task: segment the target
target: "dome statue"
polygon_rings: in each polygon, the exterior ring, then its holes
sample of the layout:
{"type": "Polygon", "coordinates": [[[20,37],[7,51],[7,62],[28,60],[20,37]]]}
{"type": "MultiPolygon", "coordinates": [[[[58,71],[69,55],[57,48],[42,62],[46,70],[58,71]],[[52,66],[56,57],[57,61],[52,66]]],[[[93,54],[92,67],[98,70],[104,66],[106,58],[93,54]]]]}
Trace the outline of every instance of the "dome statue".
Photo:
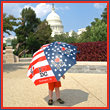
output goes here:
{"type": "Polygon", "coordinates": [[[49,24],[52,30],[52,35],[50,36],[54,37],[55,34],[59,35],[63,33],[63,28],[62,21],[60,19],[59,15],[55,13],[54,3],[53,5],[52,3],[52,11],[47,17],[48,24],[49,24]]]}

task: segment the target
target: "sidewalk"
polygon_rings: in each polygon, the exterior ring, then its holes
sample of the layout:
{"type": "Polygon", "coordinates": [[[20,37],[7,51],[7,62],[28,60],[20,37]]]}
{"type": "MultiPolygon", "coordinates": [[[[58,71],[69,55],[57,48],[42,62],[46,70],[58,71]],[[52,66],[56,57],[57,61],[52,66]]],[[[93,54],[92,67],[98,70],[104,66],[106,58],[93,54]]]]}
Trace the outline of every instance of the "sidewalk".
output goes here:
{"type": "MultiPolygon", "coordinates": [[[[24,63],[22,62],[23,63],[4,64],[3,67],[3,107],[50,107],[48,104],[48,85],[46,84],[44,84],[36,86],[33,83],[27,76],[27,71],[29,64],[29,62],[24,63]]],[[[61,97],[65,102],[65,104],[61,105],[56,101],[55,90],[53,96],[54,103],[51,107],[107,107],[107,74],[95,74],[73,73],[65,73],[65,79],[61,79],[62,85],[62,86],[60,89],[61,93],[61,97]]]]}

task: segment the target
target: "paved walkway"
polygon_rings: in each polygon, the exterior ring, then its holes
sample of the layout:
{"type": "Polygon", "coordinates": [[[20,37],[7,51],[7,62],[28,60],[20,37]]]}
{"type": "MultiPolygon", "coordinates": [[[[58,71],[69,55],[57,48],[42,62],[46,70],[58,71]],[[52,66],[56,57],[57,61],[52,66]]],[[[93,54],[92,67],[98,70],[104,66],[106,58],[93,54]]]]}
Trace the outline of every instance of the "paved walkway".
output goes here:
{"type": "MultiPolygon", "coordinates": [[[[6,64],[3,65],[3,107],[50,107],[47,103],[48,101],[49,96],[48,95],[48,85],[46,84],[44,84],[36,86],[33,83],[27,76],[27,71],[29,64],[29,62],[24,63],[24,62],[20,63],[6,64]]],[[[65,102],[65,104],[61,105],[56,101],[55,90],[53,96],[54,103],[51,107],[107,107],[107,74],[95,74],[73,73],[65,73],[66,78],[65,79],[61,79],[62,85],[62,86],[60,89],[60,93],[61,97],[65,102]]]]}

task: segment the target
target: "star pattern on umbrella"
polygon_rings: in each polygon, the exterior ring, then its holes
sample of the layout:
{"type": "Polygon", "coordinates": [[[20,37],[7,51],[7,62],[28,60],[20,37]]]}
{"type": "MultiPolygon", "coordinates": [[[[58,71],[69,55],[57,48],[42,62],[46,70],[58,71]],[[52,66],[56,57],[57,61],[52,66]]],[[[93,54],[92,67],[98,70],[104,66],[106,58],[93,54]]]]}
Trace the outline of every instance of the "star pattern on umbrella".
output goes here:
{"type": "Polygon", "coordinates": [[[46,55],[47,60],[49,63],[51,67],[53,72],[57,75],[58,79],[60,76],[56,73],[58,72],[62,75],[66,71],[74,64],[76,63],[76,51],[77,47],[71,45],[71,47],[69,44],[60,42],[55,42],[53,43],[52,43],[48,46],[49,47],[45,49],[44,52],[46,55]],[[72,59],[72,63],[71,61],[72,59]]]}

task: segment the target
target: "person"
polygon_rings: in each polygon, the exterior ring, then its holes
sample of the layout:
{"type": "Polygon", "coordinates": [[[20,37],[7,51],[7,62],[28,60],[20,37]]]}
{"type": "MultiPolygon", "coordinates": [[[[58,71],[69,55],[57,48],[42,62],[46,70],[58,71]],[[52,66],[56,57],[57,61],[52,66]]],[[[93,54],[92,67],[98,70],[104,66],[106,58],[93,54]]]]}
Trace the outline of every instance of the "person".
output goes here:
{"type": "MultiPolygon", "coordinates": [[[[48,105],[53,105],[53,97],[52,99],[53,95],[53,91],[55,87],[55,91],[57,100],[60,104],[64,104],[65,103],[60,97],[60,92],[59,87],[61,87],[61,82],[59,81],[55,82],[48,83],[49,91],[49,98],[48,105]]],[[[63,75],[62,78],[65,79],[65,75],[63,75]]]]}

